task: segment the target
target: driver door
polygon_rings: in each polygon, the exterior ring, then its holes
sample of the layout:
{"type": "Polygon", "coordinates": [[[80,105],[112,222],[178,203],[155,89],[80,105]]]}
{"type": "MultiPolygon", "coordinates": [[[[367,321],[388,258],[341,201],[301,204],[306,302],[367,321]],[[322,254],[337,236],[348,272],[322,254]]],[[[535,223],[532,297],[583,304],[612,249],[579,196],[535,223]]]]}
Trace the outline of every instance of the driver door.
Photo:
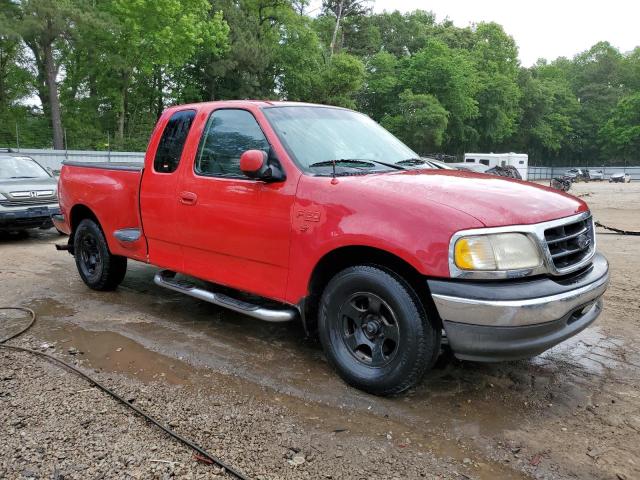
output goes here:
{"type": "Polygon", "coordinates": [[[182,171],[178,191],[178,216],[184,256],[184,272],[193,276],[270,298],[284,299],[289,266],[290,214],[296,186],[287,181],[270,183],[247,178],[239,168],[241,154],[247,150],[256,149],[271,152],[271,146],[256,119],[249,110],[232,108],[214,110],[207,120],[192,165],[182,171]]]}

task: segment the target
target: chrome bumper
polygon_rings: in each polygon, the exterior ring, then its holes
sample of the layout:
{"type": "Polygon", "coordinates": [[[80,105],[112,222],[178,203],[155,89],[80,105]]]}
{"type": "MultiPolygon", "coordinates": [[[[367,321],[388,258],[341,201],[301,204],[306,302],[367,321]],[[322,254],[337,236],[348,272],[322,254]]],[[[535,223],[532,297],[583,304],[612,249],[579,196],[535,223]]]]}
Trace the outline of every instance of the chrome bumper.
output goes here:
{"type": "Polygon", "coordinates": [[[527,280],[492,282],[474,282],[429,280],[428,285],[451,346],[457,357],[478,360],[498,360],[520,358],[536,355],[580,331],[594,321],[601,311],[602,303],[600,299],[608,286],[609,280],[608,263],[602,255],[596,254],[590,267],[577,275],[567,278],[557,279],[547,278],[527,280]]]}

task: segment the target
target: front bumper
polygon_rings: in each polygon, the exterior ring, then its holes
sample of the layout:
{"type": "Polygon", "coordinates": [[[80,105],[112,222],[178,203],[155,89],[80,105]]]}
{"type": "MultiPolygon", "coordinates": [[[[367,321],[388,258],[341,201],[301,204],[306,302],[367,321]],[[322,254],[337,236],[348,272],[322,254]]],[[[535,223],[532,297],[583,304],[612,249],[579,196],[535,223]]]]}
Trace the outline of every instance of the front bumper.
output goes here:
{"type": "Polygon", "coordinates": [[[52,215],[60,214],[60,208],[57,206],[48,206],[37,206],[16,210],[12,210],[0,211],[0,230],[16,230],[34,228],[49,228],[53,226],[52,219],[52,215]]]}
{"type": "Polygon", "coordinates": [[[455,355],[462,359],[481,361],[513,360],[537,355],[581,331],[594,321],[602,310],[602,297],[608,285],[609,279],[608,263],[602,255],[596,253],[591,265],[581,272],[567,277],[528,279],[492,282],[466,281],[428,280],[428,284],[450,345],[455,355]]]}

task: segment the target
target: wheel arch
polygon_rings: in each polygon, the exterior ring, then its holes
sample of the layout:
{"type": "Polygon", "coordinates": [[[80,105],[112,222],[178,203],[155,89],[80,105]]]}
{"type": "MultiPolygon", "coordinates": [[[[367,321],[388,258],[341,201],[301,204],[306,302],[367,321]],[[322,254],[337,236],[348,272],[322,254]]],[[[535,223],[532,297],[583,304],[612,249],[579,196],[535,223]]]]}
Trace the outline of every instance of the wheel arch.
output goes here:
{"type": "Polygon", "coordinates": [[[401,278],[410,286],[429,317],[435,319],[441,326],[441,321],[424,277],[416,268],[404,259],[385,250],[374,247],[359,245],[338,247],[326,253],[316,264],[311,274],[308,285],[308,294],[303,300],[300,310],[305,331],[310,335],[315,335],[317,330],[317,318],[319,302],[326,285],[339,272],[349,267],[357,265],[369,265],[378,267],[401,278]]]}
{"type": "Polygon", "coordinates": [[[68,243],[70,253],[74,254],[73,244],[74,240],[75,232],[80,223],[85,219],[90,219],[95,221],[99,228],[103,229],[99,220],[91,208],[83,204],[76,204],[71,209],[69,213],[69,223],[70,231],[68,243]]]}
{"type": "Polygon", "coordinates": [[[81,221],[88,218],[94,220],[99,226],[100,223],[97,217],[93,211],[87,206],[83,204],[76,204],[71,208],[70,213],[70,220],[71,234],[72,236],[81,221]]]}

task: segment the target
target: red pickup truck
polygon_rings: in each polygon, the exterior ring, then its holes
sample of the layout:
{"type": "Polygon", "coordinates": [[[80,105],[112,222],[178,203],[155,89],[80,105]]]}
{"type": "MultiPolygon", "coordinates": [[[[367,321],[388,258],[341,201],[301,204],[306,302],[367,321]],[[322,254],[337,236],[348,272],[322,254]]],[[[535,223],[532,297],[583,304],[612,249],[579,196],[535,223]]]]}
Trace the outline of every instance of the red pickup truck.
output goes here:
{"type": "Polygon", "coordinates": [[[445,344],[458,358],[488,362],[534,356],[589,326],[602,311],[601,299],[609,280],[607,260],[596,251],[594,225],[588,206],[578,198],[527,182],[434,167],[365,115],[342,108],[285,102],[253,101],[225,101],[171,107],[163,113],[152,135],[143,165],[65,163],[59,182],[61,214],[53,218],[57,228],[70,234],[68,245],[60,246],[74,255],[80,276],[91,289],[112,290],[124,279],[128,258],[161,267],[154,281],[159,285],[273,323],[300,319],[309,334],[318,334],[328,360],[348,383],[375,394],[394,394],[413,386],[433,364],[445,344]]]}

